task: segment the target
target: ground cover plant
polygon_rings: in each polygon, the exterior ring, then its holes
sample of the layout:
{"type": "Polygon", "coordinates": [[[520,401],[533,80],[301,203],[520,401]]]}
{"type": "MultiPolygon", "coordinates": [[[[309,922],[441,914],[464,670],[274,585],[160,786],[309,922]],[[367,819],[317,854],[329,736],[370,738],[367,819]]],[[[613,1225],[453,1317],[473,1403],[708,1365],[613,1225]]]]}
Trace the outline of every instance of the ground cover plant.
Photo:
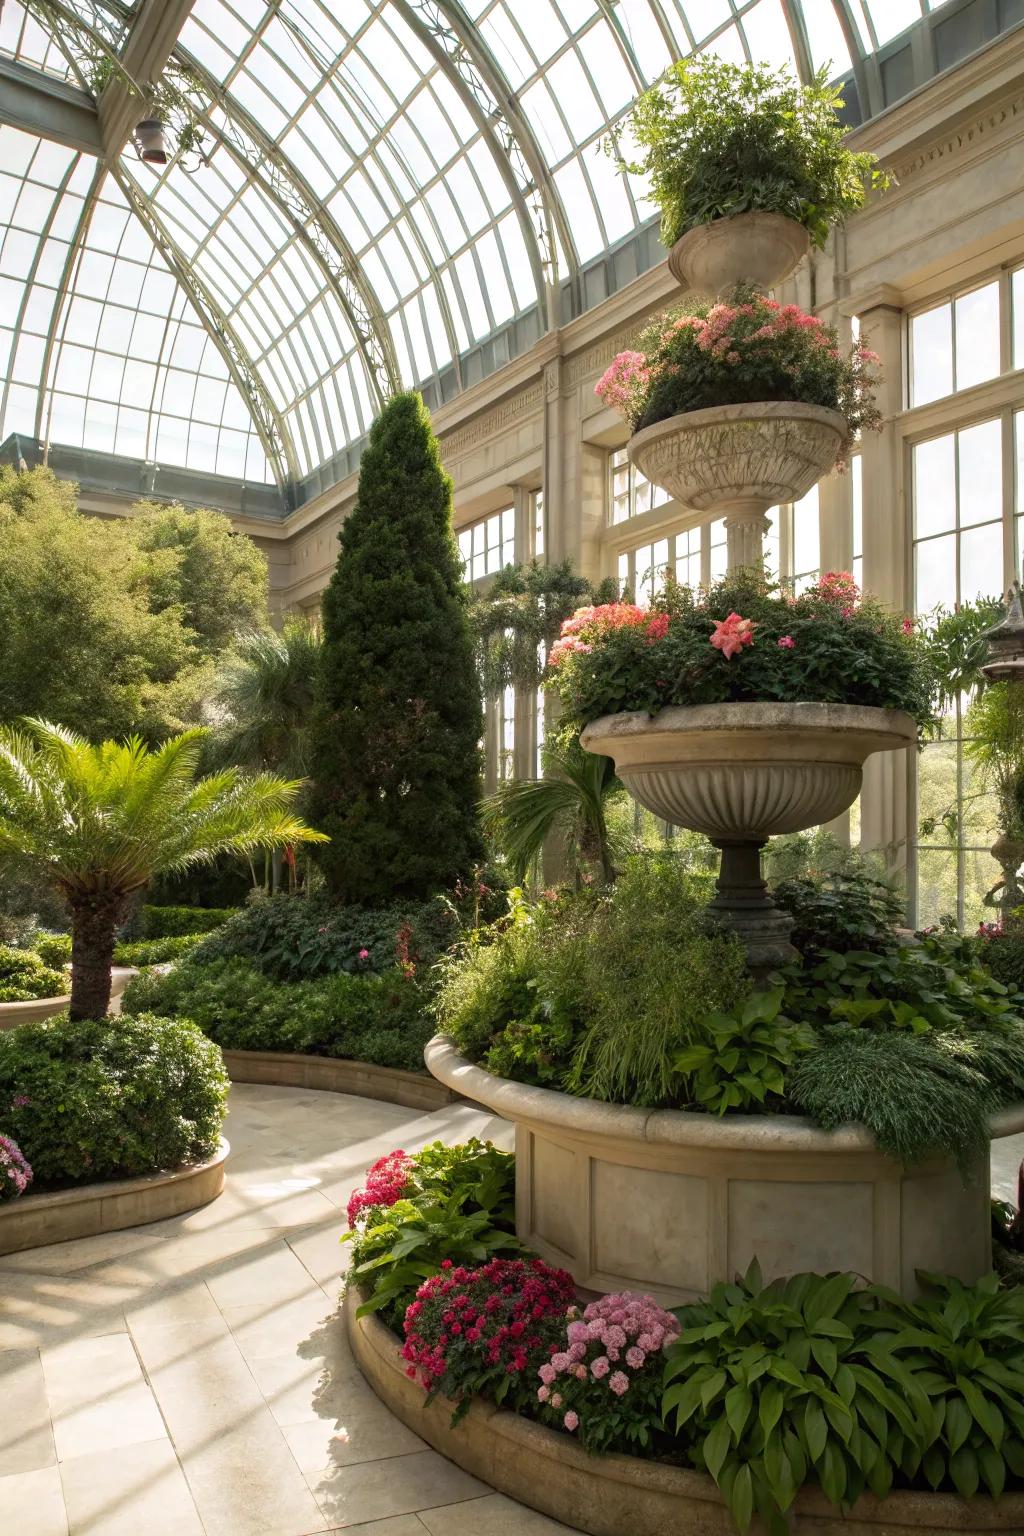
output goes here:
{"type": "Polygon", "coordinates": [[[582,610],[565,624],[550,657],[547,685],[560,700],[567,717],[577,729],[602,716],[628,710],[644,710],[653,715],[664,706],[761,701],[843,703],[905,710],[923,727],[931,718],[931,676],[911,627],[862,594],[847,573],[828,573],[795,600],[770,580],[743,573],[694,592],[671,581],[649,609],[623,603],[582,610]]]}
{"type": "Polygon", "coordinates": [[[748,211],[782,214],[806,227],[815,246],[823,246],[830,229],[863,204],[867,190],[888,185],[874,155],[847,149],[840,114],[843,104],[841,87],[830,84],[824,68],[809,82],[801,84],[788,67],[774,70],[764,64],[736,66],[707,52],[673,64],[652,87],[640,95],[608,143],[622,170],[650,178],[651,196],[661,211],[661,239],[670,247],[691,227],[748,211]]]}
{"type": "Polygon", "coordinates": [[[878,428],[881,418],[873,395],[880,379],[877,355],[858,341],[843,355],[836,330],[792,304],[782,305],[750,285],[739,285],[723,300],[693,300],[662,315],[641,333],[635,347],[616,355],[595,388],[596,395],[622,415],[633,433],[681,413],[753,402],[799,402],[840,413],[846,420],[846,433],[837,453],[837,464],[846,459],[852,442],[862,430],[878,428]]]}
{"type": "Polygon", "coordinates": [[[216,1151],[226,1107],[228,1080],[218,1048],[190,1023],[141,1015],[98,1021],[75,1021],[65,1014],[38,1024],[27,1024],[0,1033],[0,1120],[32,1166],[37,1184],[53,1186],[142,1175],[205,1159],[216,1151]]]}
{"type": "Polygon", "coordinates": [[[65,972],[47,964],[39,955],[30,951],[0,945],[0,1003],[16,1002],[66,995],[68,980],[65,972]]]}

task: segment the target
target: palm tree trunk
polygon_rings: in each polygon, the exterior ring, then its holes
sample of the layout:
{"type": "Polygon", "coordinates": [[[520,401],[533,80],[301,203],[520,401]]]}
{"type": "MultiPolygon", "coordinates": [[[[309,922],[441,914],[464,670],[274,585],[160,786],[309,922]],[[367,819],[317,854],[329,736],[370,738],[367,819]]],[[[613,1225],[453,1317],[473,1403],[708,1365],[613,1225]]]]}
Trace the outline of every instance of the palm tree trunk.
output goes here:
{"type": "Polygon", "coordinates": [[[105,894],[81,901],[70,901],[72,937],[72,974],[69,1012],[71,1020],[92,1020],[104,1018],[108,1012],[111,990],[111,970],[116,926],[119,919],[121,902],[114,896],[105,894]]]}

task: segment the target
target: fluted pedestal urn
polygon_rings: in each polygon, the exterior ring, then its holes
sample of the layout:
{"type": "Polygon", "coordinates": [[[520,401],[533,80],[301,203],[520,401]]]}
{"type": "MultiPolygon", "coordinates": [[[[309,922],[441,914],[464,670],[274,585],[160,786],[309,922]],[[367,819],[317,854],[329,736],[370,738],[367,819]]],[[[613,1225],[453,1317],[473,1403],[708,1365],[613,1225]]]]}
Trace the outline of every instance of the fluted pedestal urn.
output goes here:
{"type": "Polygon", "coordinates": [[[848,428],[841,413],[800,402],[755,402],[710,408],[673,415],[634,434],[627,444],[628,457],[643,475],[687,507],[725,517],[729,570],[762,568],[763,537],[769,526],[766,511],[775,504],[798,501],[834,465],[848,428]]]}
{"type": "Polygon", "coordinates": [[[904,748],[916,741],[916,722],[906,713],[878,708],[818,703],[766,702],[667,707],[653,717],[642,711],[603,716],[586,727],[580,741],[587,750],[613,758],[618,775],[636,800],[667,822],[705,834],[721,852],[721,866],[712,913],[741,936],[751,968],[760,974],[797,957],[789,938],[793,920],[773,905],[761,876],[760,851],[770,836],[803,830],[829,821],[852,805],[861,788],[863,763],[875,752],[904,748]]]}
{"type": "Polygon", "coordinates": [[[676,242],[667,258],[670,271],[684,289],[709,297],[725,295],[740,282],[751,282],[765,290],[772,289],[791,275],[810,248],[809,232],[797,221],[779,214],[763,212],[751,212],[717,220],[692,228],[676,242]]]}

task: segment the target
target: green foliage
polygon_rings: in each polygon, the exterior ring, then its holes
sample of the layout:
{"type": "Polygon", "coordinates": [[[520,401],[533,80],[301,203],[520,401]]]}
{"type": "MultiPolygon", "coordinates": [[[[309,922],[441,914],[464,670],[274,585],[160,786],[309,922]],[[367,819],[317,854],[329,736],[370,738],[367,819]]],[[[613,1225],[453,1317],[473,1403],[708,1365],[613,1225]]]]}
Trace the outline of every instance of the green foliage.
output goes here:
{"type": "Polygon", "coordinates": [[[970,704],[964,722],[964,755],[977,767],[980,786],[994,788],[999,808],[999,821],[1002,832],[1014,838],[1024,838],[1024,701],[1021,690],[1014,684],[1004,682],[986,685],[970,704]]]}
{"type": "Polygon", "coordinates": [[[825,950],[834,951],[892,949],[895,944],[894,929],[905,916],[903,897],[889,882],[855,866],[848,871],[831,874],[795,876],[775,882],[771,892],[776,903],[796,919],[790,940],[801,954],[805,967],[825,950]]]}
{"type": "Polygon", "coordinates": [[[341,1238],[353,1245],[347,1281],[370,1292],[358,1315],[379,1311],[388,1324],[396,1329],[422,1281],[439,1272],[443,1261],[470,1266],[478,1265],[495,1256],[523,1251],[515,1233],[514,1189],[515,1157],[475,1140],[446,1150],[437,1142],[413,1158],[410,1170],[412,1193],[388,1208],[372,1207],[366,1219],[341,1238]]]}
{"type": "MultiPolygon", "coordinates": [[[[683,1328],[669,1349],[663,1411],[696,1467],[711,1474],[723,1494],[739,1532],[747,1532],[755,1511],[763,1517],[771,1536],[788,1531],[785,1515],[801,1485],[817,1481],[833,1504],[850,1506],[865,1488],[884,1499],[908,1443],[913,1444],[916,1432],[914,1409],[884,1376],[864,1363],[863,1339],[871,1331],[875,1300],[869,1292],[855,1290],[856,1276],[801,1274],[764,1286],[755,1262],[740,1282],[716,1285],[707,1301],[676,1310],[683,1328]]],[[[912,1392],[915,1408],[927,1404],[922,1391],[912,1392]]]]}
{"type": "Polygon", "coordinates": [[[218,928],[235,916],[237,908],[199,908],[192,906],[171,906],[143,904],[140,914],[140,937],[147,939],[174,937],[182,935],[205,934],[218,928]]]}
{"type": "Polygon", "coordinates": [[[962,603],[952,612],[938,607],[922,631],[922,641],[935,695],[937,712],[941,716],[951,711],[962,696],[976,691],[983,683],[980,668],[986,660],[987,650],[984,634],[1003,616],[1003,606],[998,598],[990,597],[962,603]]]}
{"type": "Polygon", "coordinates": [[[670,247],[690,228],[720,218],[752,211],[779,213],[806,226],[816,247],[823,247],[830,228],[863,205],[866,189],[888,185],[873,154],[852,152],[845,147],[839,112],[843,105],[840,87],[829,85],[824,68],[807,84],[800,84],[787,66],[775,71],[764,65],[734,66],[708,52],[672,65],[655,85],[640,96],[610,142],[622,169],[650,178],[652,197],[661,210],[661,239],[670,247]],[[642,151],[635,159],[622,160],[617,141],[628,133],[642,151]]]}
{"type": "Polygon", "coordinates": [[[152,752],[139,737],[93,746],[80,735],[43,721],[27,721],[23,728],[0,727],[0,853],[43,874],[66,902],[71,914],[74,951],[70,1011],[73,1018],[103,1018],[108,1005],[115,928],[122,918],[128,898],[159,872],[201,865],[221,854],[323,839],[292,812],[297,785],[267,774],[244,778],[236,768],[196,780],[203,731],[184,732],[152,752]]]}
{"type": "Polygon", "coordinates": [[[279,983],[239,956],[198,963],[194,952],[165,975],[146,973],[132,979],[124,995],[125,1008],[190,1020],[225,1049],[297,1052],[363,1061],[413,1071],[423,1071],[423,1049],[434,1030],[423,988],[395,967],[381,974],[351,975],[343,972],[309,981],[279,983]]]}
{"type": "Polygon", "coordinates": [[[120,942],[114,946],[113,961],[116,966],[135,967],[157,965],[176,960],[196,947],[202,938],[202,934],[183,934],[175,936],[120,942]]]}
{"type": "Polygon", "coordinates": [[[437,897],[421,903],[396,904],[374,909],[337,903],[324,894],[311,897],[285,893],[252,901],[205,939],[195,958],[201,963],[229,956],[243,956],[273,979],[290,982],[346,971],[358,974],[388,971],[399,961],[421,977],[444,950],[457,940],[468,905],[465,899],[437,897]]]}
{"type": "Polygon", "coordinates": [[[281,632],[254,630],[240,636],[219,667],[212,696],[220,714],[213,738],[213,753],[218,760],[257,770],[272,770],[296,778],[305,776],[309,767],[309,728],[322,645],[319,629],[300,619],[286,623],[281,632]]]}
{"type": "Polygon", "coordinates": [[[739,1283],[715,1286],[708,1301],[676,1310],[683,1329],[668,1351],[663,1411],[694,1465],[709,1472],[722,1490],[738,1530],[746,1532],[756,1511],[772,1536],[786,1536],[787,1513],[800,1486],[816,1481],[832,1504],[848,1509],[866,1489],[883,1499],[895,1484],[996,1497],[1024,1474],[1024,1287],[1001,1288],[993,1275],[968,1288],[956,1279],[920,1274],[925,1294],[914,1304],[877,1285],[858,1290],[852,1273],[826,1276],[804,1273],[764,1286],[755,1263],[739,1283]]]}
{"type": "Polygon", "coordinates": [[[706,1021],[705,1032],[709,1039],[686,1046],[672,1057],[672,1066],[686,1080],[685,1097],[709,1112],[721,1115],[728,1111],[753,1112],[778,1106],[786,1091],[785,1074],[800,1054],[813,1048],[817,1038],[808,1025],[788,1020],[779,1014],[785,990],[780,987],[769,993],[756,993],[746,998],[734,1014],[712,1013],[706,1021]]]}
{"type": "MultiPolygon", "coordinates": [[[[918,1274],[926,1288],[922,1299],[912,1307],[892,1297],[892,1309],[875,1318],[875,1325],[892,1331],[866,1341],[866,1353],[878,1372],[900,1388],[908,1378],[927,1401],[927,1413],[918,1418],[916,1442],[903,1457],[904,1474],[935,1489],[954,1489],[965,1500],[984,1492],[997,1499],[1008,1484],[1024,1478],[1024,1286],[1001,1290],[994,1274],[969,1288],[953,1277],[918,1274]]],[[[913,1402],[921,1403],[916,1389],[913,1402]]]]}
{"type": "Polygon", "coordinates": [[[59,997],[67,992],[67,975],[47,964],[39,954],[0,945],[0,1003],[24,1001],[38,998],[59,997]]]}
{"type": "Polygon", "coordinates": [[[31,948],[46,965],[58,969],[70,964],[72,947],[71,935],[67,933],[52,934],[48,933],[38,933],[32,938],[31,948]]]}
{"type": "Polygon", "coordinates": [[[746,575],[729,577],[697,593],[671,582],[665,595],[654,602],[654,614],[668,619],[665,634],[652,640],[647,613],[641,622],[612,626],[596,620],[583,626],[578,637],[590,650],[569,650],[550,668],[548,684],[561,699],[569,719],[578,729],[601,716],[626,710],[648,710],[652,715],[664,706],[763,701],[859,704],[905,710],[922,724],[930,718],[930,679],[912,635],[902,633],[900,622],[869,598],[858,602],[851,582],[827,578],[792,601],[773,583],[746,575]],[[733,612],[755,623],[754,640],[731,658],[710,644],[713,627],[733,612]],[[784,636],[793,639],[793,647],[779,647],[784,636]]]}
{"type": "Polygon", "coordinates": [[[536,865],[549,838],[559,836],[566,865],[574,882],[580,883],[585,874],[610,881],[615,875],[607,813],[611,800],[625,795],[611,759],[584,751],[578,745],[546,750],[544,764],[546,776],[540,779],[510,779],[482,803],[482,823],[497,851],[507,860],[514,878],[522,883],[536,865]]]}
{"type": "Polygon", "coordinates": [[[978,949],[979,961],[989,972],[995,980],[1012,992],[1024,991],[1024,936],[1010,931],[989,935],[980,942],[978,949]]]}
{"type": "Polygon", "coordinates": [[[113,1020],[74,1022],[67,1015],[0,1033],[0,1108],[6,1131],[14,1137],[34,1168],[37,1183],[73,1183],[142,1175],[204,1159],[216,1151],[226,1106],[228,1080],[218,1048],[188,1022],[124,1014],[113,1020]]]}
{"type": "Polygon", "coordinates": [[[436,440],[420,396],[412,391],[392,398],[377,419],[361,461],[358,497],[340,533],[341,552],[323,601],[324,641],[315,716],[311,730],[312,818],[332,836],[331,848],[318,859],[332,893],[340,899],[375,905],[425,897],[467,875],[482,853],[478,824],[482,711],[458,552],[452,531],[451,481],[442,469],[436,440]]]}
{"type": "Polygon", "coordinates": [[[213,659],[238,627],[267,624],[265,559],[247,537],[235,534],[223,514],[142,505],[138,517],[108,521],[85,516],[76,510],[77,489],[42,468],[19,472],[0,465],[0,632],[5,637],[0,660],[0,722],[36,715],[53,719],[96,740],[136,731],[154,740],[197,720],[211,679],[213,659]]]}
{"type": "Polygon", "coordinates": [[[748,988],[741,947],[733,937],[706,931],[702,913],[709,886],[670,858],[637,857],[628,861],[614,886],[513,907],[512,919],[478,935],[446,961],[436,1008],[440,1025],[468,1056],[505,1075],[608,1101],[653,1105],[677,1103],[679,1083],[671,1065],[672,1052],[701,1037],[708,1010],[732,1008],[748,988]]]}
{"type": "Polygon", "coordinates": [[[569,559],[553,565],[536,562],[508,565],[496,575],[486,591],[473,596],[469,611],[469,623],[477,651],[477,662],[485,697],[496,698],[509,686],[530,692],[539,686],[543,670],[541,649],[550,650],[564,621],[585,602],[599,603],[614,599],[618,584],[608,580],[595,587],[587,579],[574,573],[569,559]]]}

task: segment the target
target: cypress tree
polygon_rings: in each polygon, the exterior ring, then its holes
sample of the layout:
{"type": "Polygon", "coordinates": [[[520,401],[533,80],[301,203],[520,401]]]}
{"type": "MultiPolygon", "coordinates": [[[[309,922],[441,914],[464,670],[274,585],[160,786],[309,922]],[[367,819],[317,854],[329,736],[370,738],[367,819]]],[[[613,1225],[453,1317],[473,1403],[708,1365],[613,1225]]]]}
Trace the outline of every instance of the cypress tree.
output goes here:
{"type": "Polygon", "coordinates": [[[356,504],[339,534],[341,550],[323,601],[323,643],[312,735],[311,821],[333,839],[317,851],[331,892],[341,900],[377,906],[398,898],[423,898],[467,873],[482,853],[477,810],[481,789],[482,708],[458,552],[452,529],[452,485],[443,468],[427,411],[418,392],[406,392],[390,400],[374,424],[362,459],[356,504]]]}

